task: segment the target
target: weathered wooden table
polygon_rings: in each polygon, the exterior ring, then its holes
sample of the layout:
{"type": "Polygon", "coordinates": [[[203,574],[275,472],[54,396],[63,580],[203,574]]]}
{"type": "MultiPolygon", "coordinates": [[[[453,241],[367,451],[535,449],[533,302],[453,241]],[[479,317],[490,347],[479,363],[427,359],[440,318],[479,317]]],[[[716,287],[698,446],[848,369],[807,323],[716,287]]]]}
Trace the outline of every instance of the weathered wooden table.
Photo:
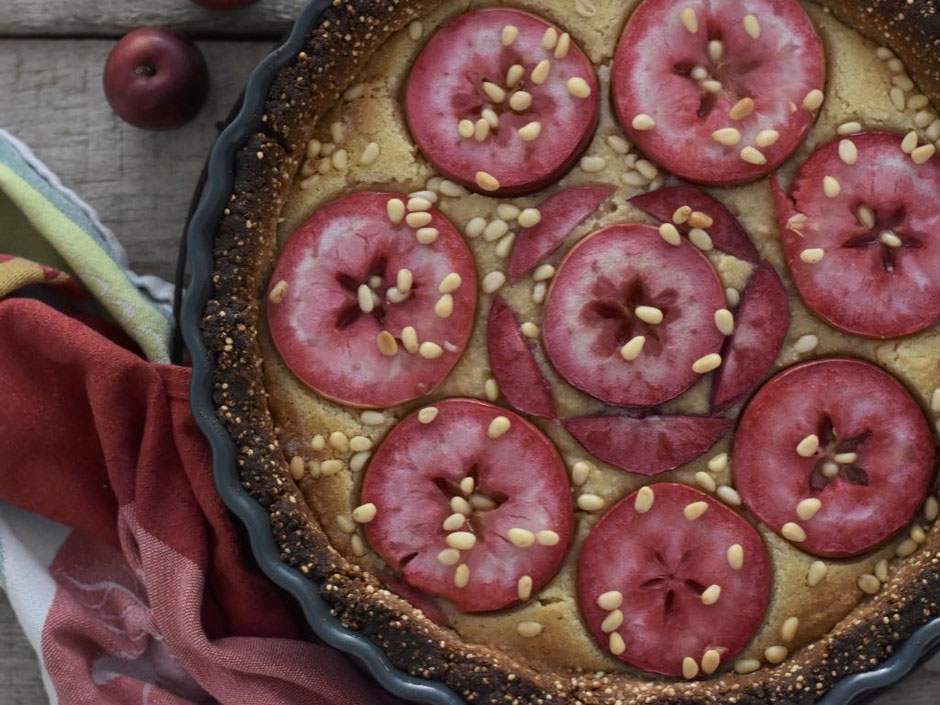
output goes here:
{"type": "MultiPolygon", "coordinates": [[[[92,205],[127,247],[131,264],[137,271],[172,279],[178,242],[191,193],[220,121],[226,116],[252,68],[285,31],[304,0],[263,0],[249,9],[226,13],[211,13],[185,0],[0,0],[0,125],[26,142],[62,179],[92,205]],[[128,126],[113,116],[102,95],[101,72],[107,54],[117,38],[130,29],[150,23],[184,29],[197,39],[207,58],[213,81],[209,102],[195,122],[180,130],[164,133],[147,133],[128,126]]],[[[47,702],[34,657],[5,598],[0,598],[0,702],[4,705],[37,705],[47,702]]],[[[875,700],[876,704],[935,705],[940,701],[940,654],[899,685],[875,700]]]]}

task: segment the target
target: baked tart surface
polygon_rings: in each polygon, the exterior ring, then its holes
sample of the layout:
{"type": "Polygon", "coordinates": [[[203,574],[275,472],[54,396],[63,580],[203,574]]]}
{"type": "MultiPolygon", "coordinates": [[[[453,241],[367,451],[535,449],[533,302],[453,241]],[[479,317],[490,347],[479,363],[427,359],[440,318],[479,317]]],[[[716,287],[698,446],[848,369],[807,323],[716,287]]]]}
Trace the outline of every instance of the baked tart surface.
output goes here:
{"type": "Polygon", "coordinates": [[[344,623],[376,640],[399,666],[481,702],[813,702],[842,676],[876,666],[916,627],[937,615],[936,424],[940,401],[940,167],[937,156],[937,20],[928,3],[858,13],[853,6],[724,0],[710,3],[534,0],[503,5],[474,2],[337,4],[272,90],[261,133],[240,154],[236,188],[216,239],[216,291],[204,324],[216,356],[216,404],[238,446],[244,486],[268,507],[284,559],[308,575],[344,623]]]}

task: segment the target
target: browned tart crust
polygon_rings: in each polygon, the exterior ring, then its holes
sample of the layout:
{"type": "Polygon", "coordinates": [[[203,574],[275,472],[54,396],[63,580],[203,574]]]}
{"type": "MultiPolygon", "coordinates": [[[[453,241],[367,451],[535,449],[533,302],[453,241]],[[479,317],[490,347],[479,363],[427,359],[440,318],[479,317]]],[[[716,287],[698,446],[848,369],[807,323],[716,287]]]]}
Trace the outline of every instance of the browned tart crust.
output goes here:
{"type": "MultiPolygon", "coordinates": [[[[496,649],[465,644],[453,631],[435,624],[333,548],[293,482],[269,411],[262,373],[258,326],[264,287],[274,259],[277,217],[290,189],[316,118],[336,101],[365,62],[390,34],[439,5],[433,0],[336,0],[293,63],[279,73],[270,91],[263,116],[264,130],[252,136],[238,155],[234,191],[216,232],[213,290],[204,315],[203,332],[215,364],[214,399],[219,414],[238,449],[238,464],[244,488],[268,510],[283,561],[305,573],[343,624],[366,635],[388,653],[394,665],[411,674],[443,682],[472,703],[606,703],[623,702],[674,703],[813,703],[843,676],[870,669],[884,660],[917,628],[940,613],[940,531],[931,530],[922,549],[905,562],[887,588],[863,603],[825,637],[807,646],[779,666],[743,676],[732,672],[700,683],[644,678],[628,674],[538,672],[496,649]]],[[[850,0],[834,0],[819,3],[861,33],[892,48],[907,64],[924,93],[940,103],[940,20],[934,0],[871,0],[866,4],[850,0]]]]}

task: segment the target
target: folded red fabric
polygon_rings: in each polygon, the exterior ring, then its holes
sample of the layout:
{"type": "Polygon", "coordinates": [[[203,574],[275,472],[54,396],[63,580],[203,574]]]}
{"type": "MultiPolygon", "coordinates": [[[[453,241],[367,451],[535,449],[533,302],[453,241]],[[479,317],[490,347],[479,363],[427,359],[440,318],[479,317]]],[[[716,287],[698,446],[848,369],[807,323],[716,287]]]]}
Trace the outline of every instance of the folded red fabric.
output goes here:
{"type": "Polygon", "coordinates": [[[245,558],[229,514],[212,483],[210,450],[191,417],[188,397],[190,372],[187,368],[151,364],[81,322],[29,298],[0,300],[0,498],[72,528],[50,563],[57,590],[42,632],[41,651],[52,683],[62,703],[220,703],[346,705],[397,702],[338,652],[306,636],[281,595],[245,558]]]}

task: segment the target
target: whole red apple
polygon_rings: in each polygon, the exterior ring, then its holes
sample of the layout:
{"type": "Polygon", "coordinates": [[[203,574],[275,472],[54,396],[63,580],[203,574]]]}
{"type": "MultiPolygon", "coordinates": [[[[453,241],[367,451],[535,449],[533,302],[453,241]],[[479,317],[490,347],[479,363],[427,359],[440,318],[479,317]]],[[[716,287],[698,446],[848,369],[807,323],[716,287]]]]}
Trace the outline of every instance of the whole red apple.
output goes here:
{"type": "Polygon", "coordinates": [[[208,93],[209,77],[205,60],[200,50],[188,37],[175,31],[157,27],[146,27],[131,31],[118,42],[108,56],[104,70],[103,83],[106,98],[117,115],[132,125],[146,129],[159,130],[176,128],[190,121],[201,109],[208,93]]]}
{"type": "Polygon", "coordinates": [[[259,0],[192,0],[197,4],[213,10],[230,10],[244,8],[257,2],[259,0]]]}

